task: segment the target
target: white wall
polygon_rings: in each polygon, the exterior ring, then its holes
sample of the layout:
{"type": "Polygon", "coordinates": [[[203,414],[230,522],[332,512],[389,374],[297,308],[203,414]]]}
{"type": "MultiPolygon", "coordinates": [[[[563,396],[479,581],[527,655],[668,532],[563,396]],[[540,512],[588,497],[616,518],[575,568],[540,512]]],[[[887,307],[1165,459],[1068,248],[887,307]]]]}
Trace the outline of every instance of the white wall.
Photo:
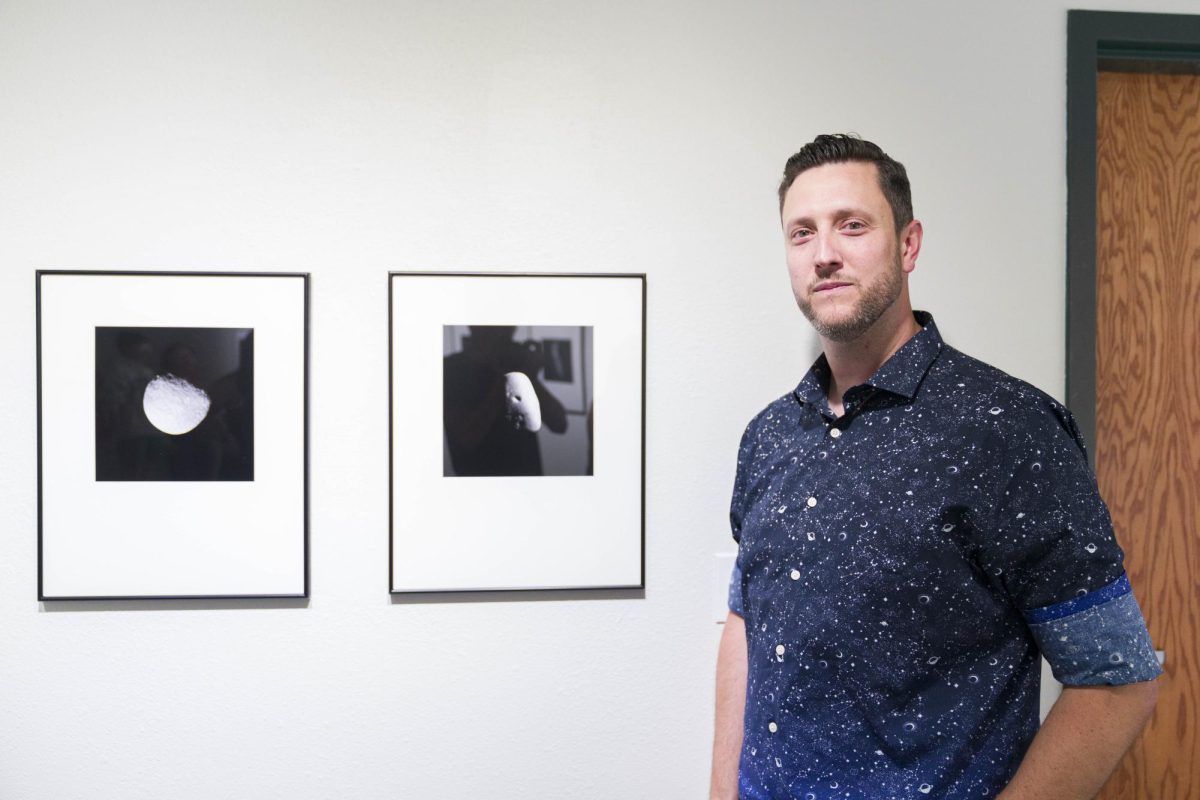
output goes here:
{"type": "MultiPolygon", "coordinates": [[[[181,798],[684,798],[704,793],[711,722],[713,552],[727,549],[726,508],[736,442],[749,415],[796,383],[815,348],[786,288],[773,190],[785,157],[818,132],[851,129],[878,141],[909,167],[927,240],[913,287],[917,305],[933,310],[948,341],[1063,396],[1066,4],[1060,0],[999,3],[628,2],[89,2],[0,2],[0,366],[7,379],[0,414],[0,797],[10,800],[181,798]],[[39,604],[36,598],[34,278],[35,268],[301,270],[312,272],[312,600],[307,607],[241,603],[39,604]],[[392,603],[387,593],[386,270],[645,271],[649,276],[647,587],[644,598],[392,603]]],[[[1090,4],[1094,7],[1187,12],[1195,0],[1090,4]]]]}

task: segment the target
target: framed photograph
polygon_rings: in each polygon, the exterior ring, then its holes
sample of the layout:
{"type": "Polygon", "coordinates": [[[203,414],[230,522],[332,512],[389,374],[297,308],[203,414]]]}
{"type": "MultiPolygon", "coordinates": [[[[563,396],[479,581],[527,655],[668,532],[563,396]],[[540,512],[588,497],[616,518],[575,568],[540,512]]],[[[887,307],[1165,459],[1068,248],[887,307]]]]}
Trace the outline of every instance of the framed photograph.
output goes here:
{"type": "Polygon", "coordinates": [[[396,272],[389,274],[391,487],[390,591],[394,593],[599,588],[644,587],[644,522],[645,276],[637,274],[540,274],[396,272]]]}
{"type": "Polygon", "coordinates": [[[293,273],[109,272],[38,271],[37,286],[39,600],[154,598],[308,597],[308,274],[293,273]]]}

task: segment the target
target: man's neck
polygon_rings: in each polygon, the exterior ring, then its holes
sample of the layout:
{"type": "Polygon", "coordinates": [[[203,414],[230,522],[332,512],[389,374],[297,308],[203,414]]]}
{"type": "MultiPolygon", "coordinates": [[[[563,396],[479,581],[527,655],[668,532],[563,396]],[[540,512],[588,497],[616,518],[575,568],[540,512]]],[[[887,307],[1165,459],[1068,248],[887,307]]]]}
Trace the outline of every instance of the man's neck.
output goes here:
{"type": "Polygon", "coordinates": [[[843,398],[845,391],[852,387],[863,383],[909,340],[921,330],[909,306],[904,303],[901,308],[892,309],[882,317],[867,332],[852,340],[843,342],[822,339],[824,353],[830,369],[830,378],[827,394],[828,405],[835,416],[840,417],[844,412],[843,398]]]}

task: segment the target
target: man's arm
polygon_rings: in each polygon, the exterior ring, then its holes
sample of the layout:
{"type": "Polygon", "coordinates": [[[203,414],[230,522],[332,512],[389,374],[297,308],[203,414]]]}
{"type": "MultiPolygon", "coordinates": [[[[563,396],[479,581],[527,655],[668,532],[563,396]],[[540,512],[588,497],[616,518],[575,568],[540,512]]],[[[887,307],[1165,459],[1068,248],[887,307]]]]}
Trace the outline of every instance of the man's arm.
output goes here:
{"type": "Polygon", "coordinates": [[[1157,698],[1157,685],[1154,680],[1117,686],[1065,686],[1033,741],[1013,779],[996,800],[1085,800],[1095,797],[1151,715],[1157,698]]]}
{"type": "Polygon", "coordinates": [[[709,800],[736,800],[738,793],[738,769],[743,737],[743,723],[747,675],[747,645],[744,619],[732,610],[727,616],[720,642],[717,665],[715,725],[709,800]]]}

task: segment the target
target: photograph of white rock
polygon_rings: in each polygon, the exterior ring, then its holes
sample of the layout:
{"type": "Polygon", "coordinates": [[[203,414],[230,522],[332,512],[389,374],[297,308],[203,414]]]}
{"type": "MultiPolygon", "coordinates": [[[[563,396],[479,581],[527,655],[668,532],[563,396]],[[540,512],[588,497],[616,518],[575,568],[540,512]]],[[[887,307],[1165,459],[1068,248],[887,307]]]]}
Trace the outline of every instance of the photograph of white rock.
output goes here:
{"type": "Polygon", "coordinates": [[[254,330],[243,328],[108,327],[95,327],[95,429],[96,481],[248,481],[254,479],[254,330]]]}
{"type": "Polygon", "coordinates": [[[591,344],[593,339],[591,326],[446,325],[443,329],[443,475],[447,477],[591,475],[593,470],[591,344]]]}

